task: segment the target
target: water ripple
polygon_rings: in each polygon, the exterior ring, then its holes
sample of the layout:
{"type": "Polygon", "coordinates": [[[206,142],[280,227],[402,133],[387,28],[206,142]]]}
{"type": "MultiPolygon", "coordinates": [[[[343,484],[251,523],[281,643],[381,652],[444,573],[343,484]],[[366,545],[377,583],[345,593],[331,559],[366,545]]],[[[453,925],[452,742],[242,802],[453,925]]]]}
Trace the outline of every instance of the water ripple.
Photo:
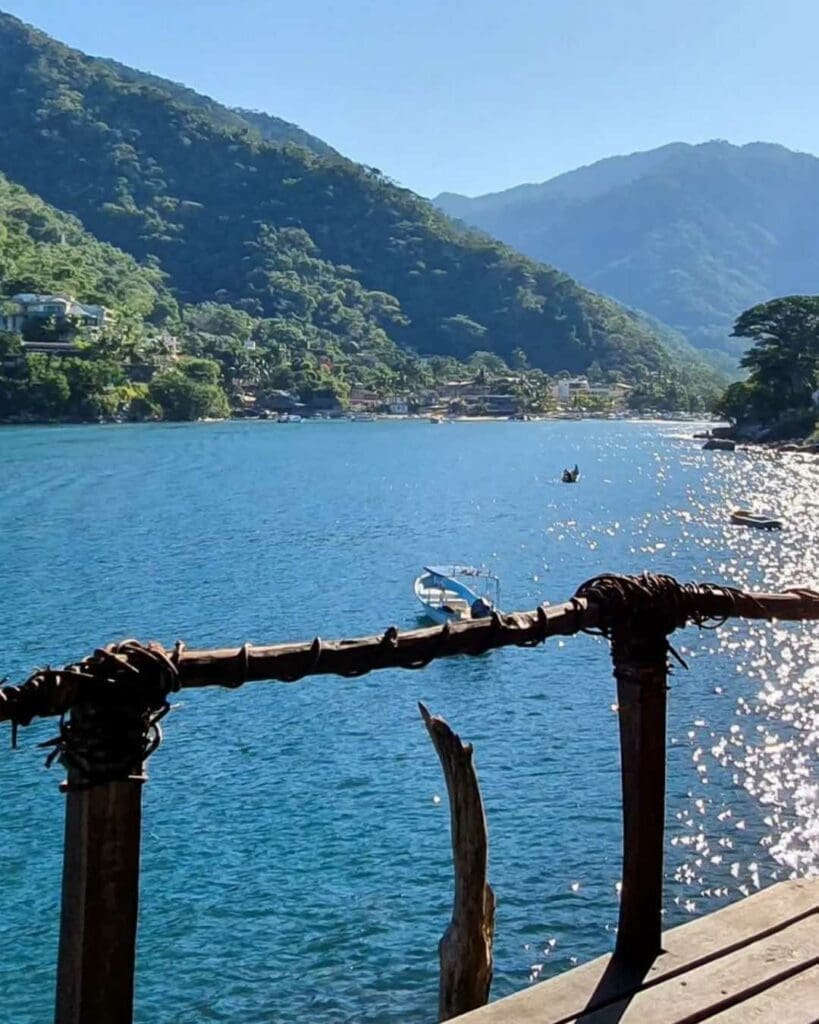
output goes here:
{"type": "MultiPolygon", "coordinates": [[[[675,427],[619,423],[455,424],[443,431],[412,423],[279,428],[269,424],[0,430],[1,532],[3,543],[1,670],[19,678],[36,664],[65,661],[119,635],[185,641],[195,646],[354,633],[417,622],[408,583],[424,561],[485,561],[500,571],[506,608],[566,599],[584,578],[603,571],[655,571],[761,589],[819,585],[819,465],[798,456],[704,453],[675,427]],[[787,523],[779,535],[732,527],[727,513],[739,504],[776,511],[787,523]],[[556,483],[561,466],[579,462],[584,473],[577,488],[556,483]]],[[[419,1024],[436,1018],[437,942],[451,911],[451,875],[447,807],[439,767],[415,709],[420,698],[474,743],[490,829],[491,879],[498,895],[495,996],[503,995],[613,947],[619,895],[620,801],[614,690],[605,643],[585,637],[561,639],[538,651],[501,651],[484,658],[435,664],[423,673],[389,672],[355,681],[320,678],[290,687],[258,684],[237,692],[186,692],[170,719],[146,789],[137,1014],[140,1024],[215,1021],[419,1024]]],[[[677,639],[691,670],[674,674],[670,696],[666,924],[673,925],[783,878],[818,871],[819,629],[814,625],[731,623],[717,632],[687,631],[677,639]]],[[[35,741],[49,737],[54,725],[42,722],[23,737],[21,751],[0,753],[4,914],[0,922],[0,980],[7,1020],[37,1024],[51,1014],[62,827],[57,775],[44,775],[35,741]]]]}

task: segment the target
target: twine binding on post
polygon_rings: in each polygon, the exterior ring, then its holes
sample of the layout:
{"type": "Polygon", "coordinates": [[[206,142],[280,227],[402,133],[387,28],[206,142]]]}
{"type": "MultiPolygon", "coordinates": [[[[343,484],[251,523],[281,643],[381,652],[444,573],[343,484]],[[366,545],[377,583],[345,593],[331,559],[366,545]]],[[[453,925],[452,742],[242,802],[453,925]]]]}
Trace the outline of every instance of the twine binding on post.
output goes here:
{"type": "MultiPolygon", "coordinates": [[[[126,641],[96,650],[91,656],[65,670],[66,675],[81,676],[83,680],[82,700],[71,707],[70,713],[61,712],[58,735],[39,745],[51,749],[46,760],[47,767],[57,761],[68,769],[70,781],[62,784],[63,789],[82,789],[108,782],[124,780],[144,780],[143,764],[162,742],[161,719],[171,710],[166,697],[179,688],[178,657],[169,656],[159,644],[144,645],[135,640],[126,641]]],[[[60,683],[59,674],[47,669],[40,673],[44,686],[57,690],[60,683]]]]}
{"type": "Polygon", "coordinates": [[[741,592],[733,588],[707,584],[682,584],[669,575],[644,573],[638,577],[604,573],[581,584],[573,599],[584,598],[598,607],[598,626],[584,631],[591,634],[602,635],[611,642],[613,659],[618,662],[618,647],[630,636],[653,637],[664,644],[665,653],[672,656],[685,669],[689,666],[667,639],[672,632],[691,623],[700,628],[716,629],[726,621],[741,592]],[[718,599],[724,606],[727,599],[729,609],[717,615],[710,615],[703,611],[703,596],[718,599]]]}

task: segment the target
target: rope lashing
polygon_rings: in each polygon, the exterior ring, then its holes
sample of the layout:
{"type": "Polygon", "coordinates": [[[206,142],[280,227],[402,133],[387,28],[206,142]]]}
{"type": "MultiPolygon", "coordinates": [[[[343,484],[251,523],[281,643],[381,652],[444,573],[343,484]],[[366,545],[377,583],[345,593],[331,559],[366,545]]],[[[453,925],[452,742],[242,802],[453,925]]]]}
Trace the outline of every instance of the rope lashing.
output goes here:
{"type": "MultiPolygon", "coordinates": [[[[161,720],[169,710],[168,695],[180,688],[176,661],[158,644],[143,645],[134,639],[97,650],[89,657],[59,673],[49,669],[41,670],[37,677],[46,691],[67,690],[66,679],[76,688],[70,714],[62,710],[58,735],[40,745],[51,749],[46,761],[48,767],[57,760],[74,774],[73,788],[83,788],[100,783],[142,777],[142,765],[162,742],[161,720]]],[[[37,712],[33,705],[39,691],[35,687],[27,692],[28,705],[22,704],[19,710],[29,719],[37,712]]],[[[26,724],[24,718],[14,719],[15,724],[26,724]]]]}
{"type": "Polygon", "coordinates": [[[709,584],[682,584],[669,575],[644,573],[638,577],[604,573],[587,581],[575,592],[575,599],[584,598],[598,606],[598,626],[589,632],[604,636],[611,641],[613,657],[618,661],[618,648],[630,638],[642,638],[645,642],[655,638],[666,654],[671,654],[685,669],[688,665],[670,643],[667,636],[690,623],[702,628],[716,628],[727,620],[740,596],[748,596],[733,588],[709,584]]]}

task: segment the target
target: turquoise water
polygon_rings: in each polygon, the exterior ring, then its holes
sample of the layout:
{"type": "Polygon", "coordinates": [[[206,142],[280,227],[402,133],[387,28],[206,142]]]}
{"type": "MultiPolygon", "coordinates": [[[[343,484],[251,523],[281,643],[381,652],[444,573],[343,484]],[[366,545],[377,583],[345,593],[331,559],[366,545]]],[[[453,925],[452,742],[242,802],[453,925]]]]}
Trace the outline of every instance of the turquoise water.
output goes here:
{"type": "MultiPolygon", "coordinates": [[[[390,423],[220,424],[0,430],[1,673],[16,681],[38,665],[81,657],[100,643],[127,636],[207,646],[357,634],[418,623],[410,583],[423,562],[483,561],[500,573],[506,609],[564,600],[586,578],[601,571],[658,571],[749,586],[819,585],[819,465],[791,457],[701,452],[678,424],[582,423],[390,423]],[[789,521],[779,536],[728,526],[725,513],[739,503],[775,509],[789,521]],[[575,488],[555,482],[562,467],[578,461],[584,474],[575,488]]],[[[136,1019],[143,1024],[211,1021],[422,1024],[437,1017],[437,940],[448,922],[452,887],[446,798],[438,763],[417,713],[419,698],[474,744],[490,830],[490,876],[498,898],[494,998],[611,948],[616,920],[620,846],[617,739],[613,683],[604,642],[583,635],[537,649],[434,664],[422,672],[386,672],[354,681],[323,677],[293,685],[253,684],[240,691],[184,692],[170,717],[146,787],[136,1019]]],[[[780,878],[818,870],[817,776],[819,626],[734,624],[717,631],[678,636],[691,670],[674,674],[670,698],[667,924],[679,923],[780,878]]],[[[34,1024],[49,1020],[54,978],[63,812],[58,769],[46,772],[36,743],[54,734],[53,722],[21,731],[19,752],[0,748],[0,878],[0,996],[5,1021],[34,1024]]]]}

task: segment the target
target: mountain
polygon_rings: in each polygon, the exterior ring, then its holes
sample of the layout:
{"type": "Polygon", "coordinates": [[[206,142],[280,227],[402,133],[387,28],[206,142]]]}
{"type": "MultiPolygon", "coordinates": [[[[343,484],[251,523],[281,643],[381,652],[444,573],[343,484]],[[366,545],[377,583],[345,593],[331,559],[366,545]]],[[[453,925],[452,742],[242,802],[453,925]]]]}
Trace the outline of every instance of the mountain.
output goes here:
{"type": "Polygon", "coordinates": [[[86,231],[77,219],[55,209],[0,174],[0,300],[19,292],[57,292],[81,296],[86,302],[103,304],[116,310],[117,316],[144,321],[176,314],[176,304],[165,286],[162,274],[154,268],[141,266],[130,256],[105,243],[100,242],[86,231]]]}
{"type": "Polygon", "coordinates": [[[586,291],[561,272],[538,264],[485,237],[456,225],[423,199],[397,186],[369,167],[263,138],[259,120],[234,125],[222,106],[183,88],[71,50],[6,14],[0,19],[0,170],[57,207],[78,217],[89,232],[163,271],[177,299],[187,303],[217,301],[272,321],[271,337],[286,345],[288,333],[307,323],[355,346],[357,326],[374,321],[392,342],[426,355],[467,356],[486,349],[509,361],[520,350],[531,365],[548,371],[581,371],[594,364],[632,379],[683,372],[651,328],[612,302],[586,291]]]}
{"type": "Polygon", "coordinates": [[[678,156],[688,148],[685,143],[673,143],[654,150],[608,158],[563,174],[540,184],[524,184],[498,192],[472,198],[454,193],[442,193],[433,201],[453,217],[465,218],[472,214],[486,215],[533,200],[552,198],[567,200],[581,200],[591,198],[619,186],[626,185],[655,170],[673,156],[678,156]]]}
{"type": "Polygon", "coordinates": [[[209,97],[198,93],[182,84],[148,73],[134,69],[108,58],[95,58],[98,64],[107,66],[119,77],[126,81],[156,89],[184,105],[199,110],[216,123],[229,128],[244,129],[256,134],[263,140],[281,145],[290,144],[298,145],[320,156],[335,157],[340,156],[331,146],[292,123],[260,111],[228,107],[209,97]]]}
{"type": "Polygon", "coordinates": [[[700,347],[738,353],[744,343],[727,340],[734,320],[744,309],[777,295],[816,292],[819,275],[819,158],[761,142],[742,146],[716,141],[697,145],[675,143],[650,151],[607,159],[545,181],[475,198],[442,193],[435,201],[441,209],[538,259],[559,265],[585,285],[645,311],[679,331],[700,347]]]}

